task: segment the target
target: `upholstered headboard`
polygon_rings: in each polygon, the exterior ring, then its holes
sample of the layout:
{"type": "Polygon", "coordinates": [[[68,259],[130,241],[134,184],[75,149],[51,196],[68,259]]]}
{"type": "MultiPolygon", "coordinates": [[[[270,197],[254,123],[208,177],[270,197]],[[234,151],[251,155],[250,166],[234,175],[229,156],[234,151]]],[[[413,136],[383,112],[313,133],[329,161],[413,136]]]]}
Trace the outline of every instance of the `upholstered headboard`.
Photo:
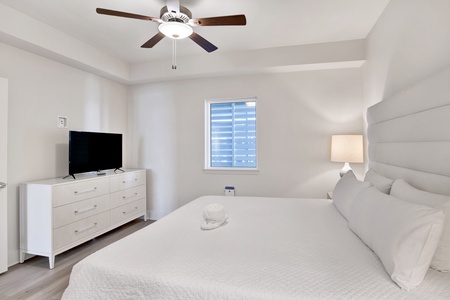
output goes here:
{"type": "Polygon", "coordinates": [[[368,130],[368,141],[369,167],[381,174],[392,179],[401,178],[417,188],[427,191],[450,196],[450,67],[446,69],[396,94],[369,108],[367,112],[368,130]]]}

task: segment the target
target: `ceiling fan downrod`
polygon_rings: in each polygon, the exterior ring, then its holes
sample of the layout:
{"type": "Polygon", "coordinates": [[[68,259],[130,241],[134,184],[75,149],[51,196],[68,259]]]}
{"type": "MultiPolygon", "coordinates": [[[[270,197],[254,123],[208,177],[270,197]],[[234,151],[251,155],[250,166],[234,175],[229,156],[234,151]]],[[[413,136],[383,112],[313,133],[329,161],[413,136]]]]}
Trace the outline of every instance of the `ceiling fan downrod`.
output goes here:
{"type": "Polygon", "coordinates": [[[176,70],[177,69],[176,60],[176,39],[172,39],[172,70],[176,70]]]}

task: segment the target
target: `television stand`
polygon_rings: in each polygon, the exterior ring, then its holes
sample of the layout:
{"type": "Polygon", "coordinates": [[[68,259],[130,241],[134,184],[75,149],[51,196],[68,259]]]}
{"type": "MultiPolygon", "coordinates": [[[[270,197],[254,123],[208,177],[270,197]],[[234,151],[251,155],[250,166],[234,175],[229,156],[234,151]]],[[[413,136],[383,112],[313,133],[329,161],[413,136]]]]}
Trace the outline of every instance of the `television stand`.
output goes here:
{"type": "Polygon", "coordinates": [[[64,180],[60,178],[47,179],[20,184],[20,263],[25,262],[26,254],[37,255],[48,257],[50,270],[54,268],[55,256],[142,216],[146,219],[146,171],[138,169],[128,169],[124,173],[116,174],[109,172],[104,176],[96,176],[92,174],[79,175],[76,180],[64,180]]]}
{"type": "Polygon", "coordinates": [[[76,176],[75,178],[74,174],[70,174],[62,178],[65,179],[71,176],[74,178],[72,179],[76,179],[76,176]]]}
{"type": "Polygon", "coordinates": [[[126,172],[120,168],[116,168],[114,171],[114,173],[118,170],[120,170],[122,172],[126,172]]]}

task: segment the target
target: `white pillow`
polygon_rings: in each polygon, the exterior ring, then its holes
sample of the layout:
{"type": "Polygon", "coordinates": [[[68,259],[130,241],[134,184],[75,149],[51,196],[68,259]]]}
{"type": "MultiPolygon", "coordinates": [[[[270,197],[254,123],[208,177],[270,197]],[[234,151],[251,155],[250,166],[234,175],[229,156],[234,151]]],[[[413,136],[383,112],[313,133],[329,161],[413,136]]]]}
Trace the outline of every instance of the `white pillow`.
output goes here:
{"type": "Polygon", "coordinates": [[[450,271],[450,197],[431,193],[419,190],[411,186],[402,179],[398,179],[394,183],[391,190],[391,195],[405,201],[430,207],[443,210],[446,217],[444,223],[443,231],[437,248],[430,266],[437,270],[446,272],[450,271]]]}
{"type": "Polygon", "coordinates": [[[371,184],[367,182],[362,182],[358,180],[352,171],[348,171],[337,183],[333,192],[333,201],[338,210],[347,220],[350,216],[351,210],[356,197],[362,190],[371,186],[371,184]]]}
{"type": "Polygon", "coordinates": [[[437,246],[442,230],[444,218],[444,213],[440,210],[406,202],[380,192],[373,186],[362,191],[358,196],[358,200],[354,204],[349,223],[350,229],[354,232],[377,254],[391,278],[397,285],[406,290],[410,290],[416,287],[423,281],[437,246]]]}
{"type": "Polygon", "coordinates": [[[377,188],[377,189],[386,194],[389,194],[394,180],[391,179],[387,177],[381,175],[377,173],[372,169],[370,169],[366,174],[364,180],[366,182],[371,182],[371,184],[377,188]]]}

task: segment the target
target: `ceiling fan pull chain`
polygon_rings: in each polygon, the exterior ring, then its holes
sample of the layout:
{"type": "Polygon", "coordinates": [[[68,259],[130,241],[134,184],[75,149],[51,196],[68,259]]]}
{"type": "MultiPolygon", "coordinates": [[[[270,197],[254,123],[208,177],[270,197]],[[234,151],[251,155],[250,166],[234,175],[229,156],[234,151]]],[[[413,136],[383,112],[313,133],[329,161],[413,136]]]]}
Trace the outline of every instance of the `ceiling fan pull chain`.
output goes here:
{"type": "Polygon", "coordinates": [[[172,69],[175,70],[177,69],[176,60],[176,39],[172,39],[173,43],[172,56],[172,69]]]}

